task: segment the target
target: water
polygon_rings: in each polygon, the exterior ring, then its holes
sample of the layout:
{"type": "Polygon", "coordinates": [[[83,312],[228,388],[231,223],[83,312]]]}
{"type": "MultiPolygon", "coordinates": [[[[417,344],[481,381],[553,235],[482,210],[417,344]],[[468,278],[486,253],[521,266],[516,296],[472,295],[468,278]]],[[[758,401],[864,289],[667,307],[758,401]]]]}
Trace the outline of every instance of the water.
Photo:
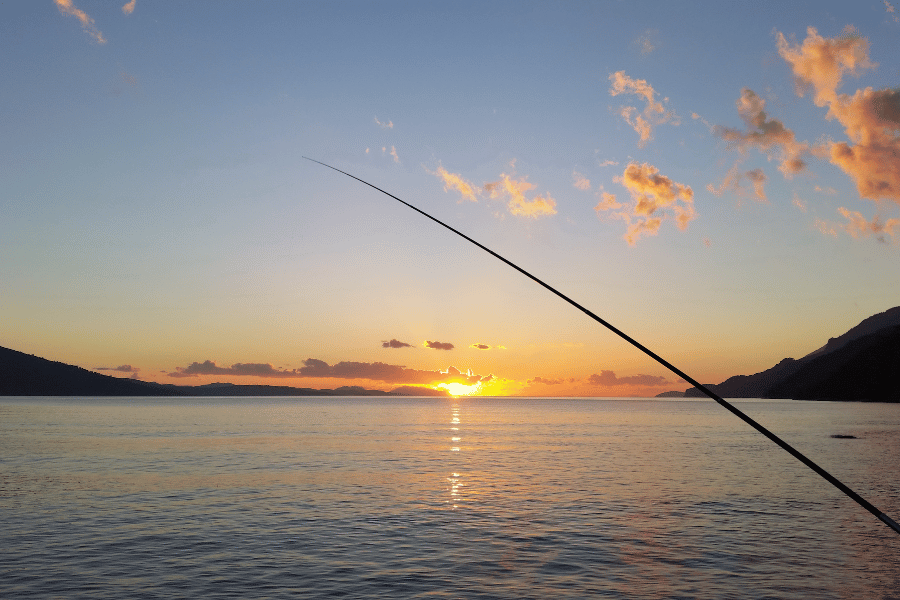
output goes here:
{"type": "MultiPolygon", "coordinates": [[[[900,536],[720,407],[705,400],[298,398],[211,399],[0,399],[0,598],[900,598],[900,536]]],[[[894,518],[900,521],[900,405],[746,400],[738,405],[894,518]]]]}

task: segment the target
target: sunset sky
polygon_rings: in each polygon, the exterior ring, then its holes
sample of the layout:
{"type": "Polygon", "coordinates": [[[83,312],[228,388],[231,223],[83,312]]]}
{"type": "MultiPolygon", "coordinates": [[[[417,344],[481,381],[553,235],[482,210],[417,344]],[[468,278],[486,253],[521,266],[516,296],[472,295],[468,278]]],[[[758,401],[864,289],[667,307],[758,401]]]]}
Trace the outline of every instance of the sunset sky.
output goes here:
{"type": "Polygon", "coordinates": [[[900,8],[881,0],[833,2],[221,2],[20,0],[0,5],[0,346],[122,377],[194,385],[220,381],[325,388],[352,385],[388,390],[403,385],[464,384],[452,390],[501,395],[648,396],[689,386],[574,309],[488,255],[393,200],[343,175],[301,158],[305,155],[354,174],[429,212],[534,273],[705,383],[766,369],[784,357],[802,357],[871,315],[900,304],[900,8]]]}

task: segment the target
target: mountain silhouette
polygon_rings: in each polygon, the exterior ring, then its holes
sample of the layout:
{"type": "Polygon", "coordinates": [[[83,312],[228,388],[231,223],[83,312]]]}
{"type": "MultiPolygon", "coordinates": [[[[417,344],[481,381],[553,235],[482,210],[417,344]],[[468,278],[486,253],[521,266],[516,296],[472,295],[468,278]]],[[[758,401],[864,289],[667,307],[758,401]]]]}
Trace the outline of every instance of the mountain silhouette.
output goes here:
{"type": "Polygon", "coordinates": [[[217,383],[195,386],[165,384],[113,377],[97,373],[75,366],[49,360],[6,348],[0,347],[0,396],[257,396],[352,396],[395,395],[391,393],[377,390],[368,390],[358,386],[343,386],[336,389],[319,389],[261,385],[239,385],[227,383],[217,383]]]}
{"type": "MultiPolygon", "coordinates": [[[[756,374],[732,376],[720,384],[706,385],[710,390],[724,398],[777,398],[900,402],[900,306],[867,318],[840,336],[832,338],[822,347],[799,359],[786,358],[771,368],[756,374]]],[[[690,388],[684,392],[684,397],[706,397],[698,388],[690,388]]]]}

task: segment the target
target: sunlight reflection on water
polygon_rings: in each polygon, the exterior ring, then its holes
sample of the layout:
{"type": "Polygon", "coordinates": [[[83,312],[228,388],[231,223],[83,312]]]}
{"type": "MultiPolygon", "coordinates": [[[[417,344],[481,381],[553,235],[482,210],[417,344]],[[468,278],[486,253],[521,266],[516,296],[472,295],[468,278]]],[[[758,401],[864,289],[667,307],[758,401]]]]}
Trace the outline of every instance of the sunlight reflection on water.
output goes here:
{"type": "MultiPolygon", "coordinates": [[[[790,457],[709,401],[562,399],[354,399],[306,398],[300,399],[60,400],[6,399],[0,403],[0,537],[5,553],[0,579],[0,596],[114,598],[142,596],[323,597],[573,598],[598,597],[807,598],[896,598],[900,583],[897,536],[790,457]]],[[[740,406],[895,518],[900,512],[896,458],[900,453],[900,405],[884,405],[743,401],[740,406]],[[857,439],[831,438],[837,432],[857,439]]]]}

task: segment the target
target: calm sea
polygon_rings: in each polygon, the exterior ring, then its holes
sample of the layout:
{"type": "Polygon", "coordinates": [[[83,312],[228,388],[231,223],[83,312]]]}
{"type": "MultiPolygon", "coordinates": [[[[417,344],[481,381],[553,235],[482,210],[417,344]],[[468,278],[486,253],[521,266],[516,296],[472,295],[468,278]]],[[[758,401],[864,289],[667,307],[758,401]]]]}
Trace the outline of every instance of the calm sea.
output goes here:
{"type": "MultiPolygon", "coordinates": [[[[900,536],[719,406],[704,400],[328,398],[66,399],[0,398],[0,598],[900,598],[900,536]]],[[[900,405],[740,400],[738,405],[898,521],[900,511],[900,405]]]]}

